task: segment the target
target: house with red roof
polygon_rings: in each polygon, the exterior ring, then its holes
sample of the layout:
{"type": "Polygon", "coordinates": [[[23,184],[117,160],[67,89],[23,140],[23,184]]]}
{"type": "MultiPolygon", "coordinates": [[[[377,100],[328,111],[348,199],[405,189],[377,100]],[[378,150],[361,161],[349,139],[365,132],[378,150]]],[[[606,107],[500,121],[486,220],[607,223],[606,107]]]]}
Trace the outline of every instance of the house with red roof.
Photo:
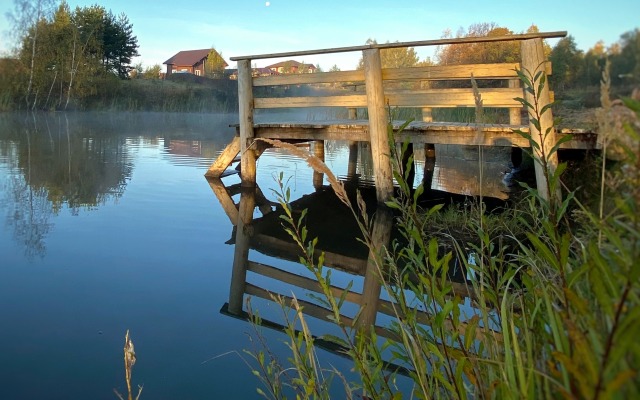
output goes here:
{"type": "MultiPolygon", "coordinates": [[[[215,51],[215,49],[202,49],[200,50],[191,50],[181,51],[177,53],[172,57],[163,63],[166,65],[166,75],[169,75],[173,73],[189,73],[200,76],[206,76],[205,64],[211,51],[215,51]]],[[[225,60],[224,67],[226,68],[228,65],[225,60]]]]}

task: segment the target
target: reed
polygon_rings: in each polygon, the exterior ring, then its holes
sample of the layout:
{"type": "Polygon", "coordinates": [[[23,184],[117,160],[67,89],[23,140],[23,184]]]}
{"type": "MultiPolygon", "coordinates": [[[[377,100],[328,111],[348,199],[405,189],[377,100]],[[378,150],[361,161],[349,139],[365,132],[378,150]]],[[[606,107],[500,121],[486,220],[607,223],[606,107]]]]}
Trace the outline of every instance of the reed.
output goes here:
{"type": "MultiPolygon", "coordinates": [[[[625,138],[617,141],[624,155],[614,164],[602,163],[602,193],[590,193],[607,203],[594,211],[579,201],[573,192],[547,197],[526,186],[526,197],[512,209],[500,214],[487,214],[479,203],[473,211],[442,210],[444,206],[422,209],[418,200],[425,188],[415,188],[407,181],[411,164],[402,154],[407,146],[391,152],[394,176],[399,186],[399,195],[386,204],[393,210],[401,238],[386,246],[379,246],[372,237],[375,220],[368,217],[362,200],[349,207],[359,224],[382,287],[392,301],[395,317],[388,327],[395,339],[380,340],[373,329],[358,328],[358,314],[353,325],[346,325],[340,313],[344,297],[336,297],[331,290],[331,273],[323,267],[323,257],[313,258],[317,239],[309,238],[305,225],[306,211],[296,218],[288,206],[288,191],[281,173],[277,197],[284,211],[283,226],[303,252],[302,263],[314,274],[322,289],[321,303],[331,311],[333,321],[343,335],[323,338],[339,344],[353,361],[357,379],[349,382],[345,373],[323,366],[313,348],[313,339],[298,304],[279,303],[283,308],[294,307],[296,323],[304,325],[301,332],[294,329],[294,321],[289,320],[287,333],[292,354],[288,366],[256,356],[259,366],[254,372],[265,382],[264,371],[271,372],[269,392],[259,391],[268,398],[283,398],[283,387],[293,388],[297,398],[328,398],[334,382],[339,382],[346,398],[591,398],[637,398],[640,394],[640,349],[636,339],[640,331],[640,156],[640,101],[626,98],[622,103],[629,120],[618,123],[625,138]],[[447,277],[453,268],[462,268],[468,278],[464,289],[473,307],[469,307],[447,277]],[[385,363],[402,364],[413,385],[410,393],[402,393],[395,383],[399,370],[384,370],[385,363]],[[272,371],[293,371],[295,376],[287,381],[284,375],[272,371]],[[462,238],[447,229],[464,230],[462,238]],[[433,232],[434,220],[441,229],[433,232]]],[[[559,147],[539,149],[548,180],[548,194],[563,186],[563,163],[553,171],[546,163],[559,147]]],[[[525,89],[535,96],[546,83],[543,74],[520,71],[525,89]]],[[[548,108],[536,108],[536,103],[524,102],[532,119],[539,120],[548,108]]],[[[309,155],[309,164],[326,172],[319,161],[309,155]]],[[[603,118],[613,118],[610,113],[604,112],[603,118]]]]}

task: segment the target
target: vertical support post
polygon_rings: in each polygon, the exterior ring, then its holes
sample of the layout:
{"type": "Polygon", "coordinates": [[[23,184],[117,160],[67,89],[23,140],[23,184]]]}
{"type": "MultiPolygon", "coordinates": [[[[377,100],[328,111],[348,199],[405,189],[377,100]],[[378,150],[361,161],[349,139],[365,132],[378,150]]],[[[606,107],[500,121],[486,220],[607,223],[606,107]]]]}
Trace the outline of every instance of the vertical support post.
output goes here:
{"type": "MultiPolygon", "coordinates": [[[[314,142],[314,155],[322,161],[325,162],[325,154],[324,141],[320,140],[314,142]]],[[[313,185],[315,189],[320,189],[323,184],[324,174],[320,172],[314,170],[313,175],[313,185]]]]}
{"type": "Polygon", "coordinates": [[[433,122],[432,108],[430,107],[424,107],[421,109],[422,117],[422,121],[425,122],[433,122]]]}
{"type": "Polygon", "coordinates": [[[388,121],[383,88],[381,61],[379,48],[365,49],[363,54],[367,103],[369,118],[369,130],[372,153],[374,172],[374,179],[378,202],[383,203],[391,199],[393,195],[393,178],[390,157],[390,149],[387,134],[387,125],[388,121]]]}
{"type": "MultiPolygon", "coordinates": [[[[509,108],[509,120],[510,125],[522,125],[521,116],[521,107],[516,108],[509,108]]],[[[508,88],[520,88],[520,81],[517,79],[509,79],[508,82],[508,88]]]]}
{"type": "MultiPolygon", "coordinates": [[[[349,149],[348,169],[347,174],[349,180],[356,179],[357,169],[358,147],[357,141],[350,141],[348,145],[349,149]]],[[[357,108],[349,108],[348,110],[349,112],[348,119],[353,120],[357,118],[357,108]]]]}
{"type": "Polygon", "coordinates": [[[246,277],[248,265],[248,258],[251,234],[251,225],[253,218],[253,213],[255,206],[255,187],[245,187],[241,194],[238,217],[236,225],[236,229],[233,266],[230,289],[228,309],[230,313],[238,315],[241,314],[243,307],[243,301],[246,284],[246,277]]]}
{"type": "Polygon", "coordinates": [[[391,210],[384,206],[377,209],[374,219],[371,239],[373,246],[369,253],[363,286],[358,323],[358,329],[368,329],[375,325],[378,309],[379,299],[381,291],[380,263],[375,260],[381,260],[381,252],[384,248],[389,246],[391,235],[393,216],[391,210]]]}
{"type": "MultiPolygon", "coordinates": [[[[548,188],[548,184],[545,172],[551,175],[555,172],[558,164],[557,153],[549,154],[550,149],[554,146],[556,137],[551,109],[548,109],[545,113],[541,115],[539,121],[541,130],[539,131],[532,122],[530,117],[529,127],[531,137],[538,144],[539,149],[532,149],[535,160],[535,172],[538,192],[544,199],[550,199],[550,194],[548,188]],[[544,166],[541,160],[546,160],[548,171],[544,171],[544,166]],[[548,128],[552,128],[551,129],[547,135],[548,128]]],[[[545,61],[543,43],[541,38],[522,40],[521,47],[521,63],[523,72],[529,77],[536,91],[538,88],[538,81],[532,82],[535,75],[540,71],[546,78],[545,61]]],[[[525,99],[531,104],[537,104],[537,109],[539,110],[551,103],[547,78],[545,85],[539,93],[537,99],[529,92],[525,90],[525,99]]],[[[561,197],[560,188],[558,185],[556,196],[561,197]]],[[[529,114],[534,110],[528,110],[529,114]]]]}
{"type": "Polygon", "coordinates": [[[254,138],[254,106],[252,86],[251,60],[240,60],[238,63],[238,89],[239,111],[239,119],[241,166],[241,178],[243,186],[255,186],[256,182],[256,156],[254,152],[250,147],[254,138]]]}

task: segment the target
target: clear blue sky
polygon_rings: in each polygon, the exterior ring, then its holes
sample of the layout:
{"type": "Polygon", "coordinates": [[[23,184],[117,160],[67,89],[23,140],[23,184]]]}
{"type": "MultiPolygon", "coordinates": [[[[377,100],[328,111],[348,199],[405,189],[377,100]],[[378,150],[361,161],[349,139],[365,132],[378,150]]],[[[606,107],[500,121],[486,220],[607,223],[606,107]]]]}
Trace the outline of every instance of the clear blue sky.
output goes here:
{"type": "MultiPolygon", "coordinates": [[[[266,0],[216,0],[197,2],[170,0],[137,1],[133,0],[67,0],[71,8],[99,4],[117,14],[124,12],[128,16],[138,40],[140,56],[135,61],[147,66],[163,62],[180,50],[216,47],[234,68],[228,57],[234,56],[360,45],[372,37],[379,42],[439,39],[447,28],[454,33],[460,28],[467,28],[473,23],[494,22],[515,32],[523,32],[533,23],[543,31],[566,31],[574,37],[579,48],[586,51],[601,39],[607,46],[617,42],[621,34],[640,26],[640,0],[610,0],[601,2],[566,0],[537,0],[524,9],[525,1],[489,0],[428,1],[386,0],[357,1],[351,0],[270,0],[267,6],[266,0]]],[[[353,69],[361,55],[357,52],[327,56],[308,56],[298,60],[319,65],[325,70],[336,64],[342,69],[353,69]]],[[[5,14],[13,9],[13,0],[0,0],[0,51],[6,51],[10,46],[6,32],[9,28],[5,14]]],[[[433,48],[416,48],[421,59],[433,54],[433,48]]],[[[259,67],[277,60],[257,61],[259,67]]]]}

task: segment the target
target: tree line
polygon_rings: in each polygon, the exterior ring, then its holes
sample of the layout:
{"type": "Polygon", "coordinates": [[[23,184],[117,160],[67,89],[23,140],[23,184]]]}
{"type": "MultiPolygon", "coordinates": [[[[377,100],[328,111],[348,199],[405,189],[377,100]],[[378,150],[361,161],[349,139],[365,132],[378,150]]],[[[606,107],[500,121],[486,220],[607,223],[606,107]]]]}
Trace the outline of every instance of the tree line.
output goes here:
{"type": "Polygon", "coordinates": [[[117,15],[101,6],[76,7],[73,12],[64,0],[58,5],[52,0],[15,0],[15,11],[9,15],[14,27],[18,45],[15,58],[3,60],[0,73],[5,76],[7,90],[0,102],[15,102],[20,98],[16,107],[30,109],[67,109],[72,101],[99,93],[114,80],[129,78],[132,58],[139,55],[137,39],[133,32],[133,25],[124,13],[117,15]]]}
{"type": "MultiPolygon", "coordinates": [[[[553,72],[550,78],[553,89],[559,94],[568,90],[599,85],[605,63],[608,58],[611,65],[611,81],[614,86],[625,86],[629,88],[640,83],[640,30],[637,28],[622,34],[618,42],[608,47],[602,42],[596,43],[592,48],[585,52],[577,48],[575,40],[571,35],[560,40],[552,47],[545,43],[545,52],[552,65],[553,72]]],[[[447,45],[438,47],[433,60],[429,58],[420,60],[413,48],[381,49],[381,60],[383,68],[416,67],[421,66],[511,62],[516,63],[520,61],[520,42],[507,42],[471,43],[447,45]]],[[[493,23],[472,24],[468,29],[460,29],[454,36],[449,30],[443,34],[443,38],[511,35],[516,33],[511,30],[493,23]]],[[[540,30],[536,25],[532,25],[524,33],[536,33],[540,30]]],[[[361,58],[356,68],[361,69],[365,66],[361,58]]],[[[376,40],[370,39],[365,44],[375,44],[376,40]]]]}

